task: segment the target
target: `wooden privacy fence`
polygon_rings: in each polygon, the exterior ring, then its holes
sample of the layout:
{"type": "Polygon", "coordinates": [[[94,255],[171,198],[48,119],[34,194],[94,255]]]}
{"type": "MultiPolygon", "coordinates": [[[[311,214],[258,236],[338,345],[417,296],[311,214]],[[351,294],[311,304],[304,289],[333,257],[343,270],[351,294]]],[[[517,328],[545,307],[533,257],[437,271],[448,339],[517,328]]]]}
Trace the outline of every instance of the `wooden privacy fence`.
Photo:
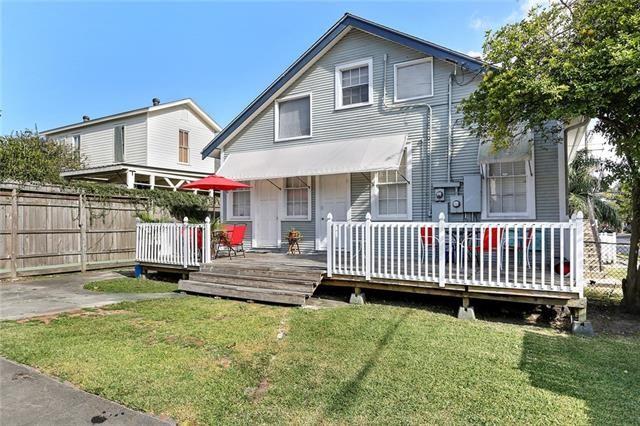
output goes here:
{"type": "Polygon", "coordinates": [[[9,184],[0,184],[0,279],[64,272],[84,271],[94,269],[127,266],[134,264],[136,241],[136,201],[128,197],[97,197],[70,191],[54,186],[20,186],[9,184]]]}

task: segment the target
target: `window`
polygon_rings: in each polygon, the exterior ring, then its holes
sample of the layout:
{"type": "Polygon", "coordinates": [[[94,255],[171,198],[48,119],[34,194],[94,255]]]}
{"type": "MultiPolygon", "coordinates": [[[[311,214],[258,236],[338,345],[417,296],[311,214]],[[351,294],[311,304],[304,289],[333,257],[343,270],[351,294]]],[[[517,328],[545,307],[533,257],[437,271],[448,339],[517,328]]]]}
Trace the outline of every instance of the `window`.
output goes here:
{"type": "Polygon", "coordinates": [[[433,96],[433,63],[432,58],[425,58],[416,60],[400,63],[394,65],[394,102],[399,102],[413,100],[433,96]]]}
{"type": "Polygon", "coordinates": [[[409,146],[405,151],[399,170],[395,171],[385,171],[377,172],[374,179],[374,188],[372,200],[372,208],[374,218],[400,219],[411,219],[411,187],[410,183],[411,171],[411,160],[407,161],[411,156],[411,151],[409,146]]]}
{"type": "Polygon", "coordinates": [[[178,161],[180,163],[189,164],[189,142],[188,138],[189,134],[186,130],[179,130],[179,134],[178,161]]]}
{"type": "Polygon", "coordinates": [[[532,175],[533,167],[529,161],[518,161],[514,162],[501,162],[488,164],[486,170],[486,182],[485,217],[533,217],[535,206],[534,191],[534,179],[532,175]]]}
{"type": "Polygon", "coordinates": [[[373,92],[372,87],[372,59],[370,58],[354,62],[336,65],[335,72],[335,105],[336,109],[341,109],[367,105],[371,105],[373,92]]]}
{"type": "Polygon", "coordinates": [[[114,162],[124,162],[125,138],[125,125],[119,125],[114,128],[114,162]]]}
{"type": "Polygon", "coordinates": [[[311,113],[311,93],[288,96],[275,102],[275,141],[289,140],[310,137],[312,124],[311,113]]]}
{"type": "Polygon", "coordinates": [[[75,153],[78,154],[80,153],[81,141],[81,136],[79,135],[74,135],[73,138],[73,148],[75,153]]]}
{"type": "Polygon", "coordinates": [[[309,178],[294,177],[285,179],[285,191],[286,217],[289,219],[299,219],[310,220],[310,199],[309,178]]]}
{"type": "Polygon", "coordinates": [[[229,217],[233,219],[249,218],[251,214],[250,209],[250,202],[251,194],[250,189],[246,189],[231,191],[230,193],[231,201],[230,203],[231,209],[229,217]]]}

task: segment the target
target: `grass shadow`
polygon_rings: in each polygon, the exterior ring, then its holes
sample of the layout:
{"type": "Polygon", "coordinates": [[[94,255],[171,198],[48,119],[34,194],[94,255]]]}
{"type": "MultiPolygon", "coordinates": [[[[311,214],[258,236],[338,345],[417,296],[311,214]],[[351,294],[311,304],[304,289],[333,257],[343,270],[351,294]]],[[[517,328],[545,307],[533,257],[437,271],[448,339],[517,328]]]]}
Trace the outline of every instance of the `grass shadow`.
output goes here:
{"type": "Polygon", "coordinates": [[[358,395],[362,392],[362,387],[363,383],[376,365],[398,329],[410,314],[410,310],[406,310],[400,317],[389,326],[376,345],[375,349],[369,357],[364,361],[362,366],[356,374],[337,391],[331,399],[331,403],[324,410],[323,418],[335,414],[349,413],[358,399],[358,395]]]}
{"type": "Polygon", "coordinates": [[[640,420],[640,364],[638,364],[638,342],[624,339],[600,338],[589,339],[572,337],[545,335],[526,331],[523,338],[523,351],[519,368],[528,374],[532,385],[558,394],[580,399],[586,403],[590,422],[596,424],[638,424],[640,420]]]}

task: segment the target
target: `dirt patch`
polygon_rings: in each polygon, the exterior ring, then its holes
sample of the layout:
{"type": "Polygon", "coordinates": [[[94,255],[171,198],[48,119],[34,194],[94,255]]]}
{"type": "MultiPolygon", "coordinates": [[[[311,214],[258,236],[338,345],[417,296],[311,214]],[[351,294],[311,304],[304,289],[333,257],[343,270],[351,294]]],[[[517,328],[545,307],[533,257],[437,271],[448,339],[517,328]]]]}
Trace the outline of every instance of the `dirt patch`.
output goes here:
{"type": "Polygon", "coordinates": [[[269,387],[269,383],[267,378],[263,378],[257,387],[247,389],[248,396],[253,403],[258,403],[264,396],[267,392],[269,387]]]}
{"type": "Polygon", "coordinates": [[[609,306],[589,305],[587,318],[592,322],[594,330],[597,334],[602,334],[624,336],[640,336],[640,315],[636,315],[625,312],[620,307],[614,306],[609,306]]]}
{"type": "Polygon", "coordinates": [[[171,335],[164,338],[166,343],[175,344],[185,347],[200,347],[204,346],[205,342],[204,340],[191,336],[179,336],[171,335]]]}
{"type": "Polygon", "coordinates": [[[69,318],[82,317],[100,317],[113,315],[130,313],[130,311],[124,310],[108,310],[97,308],[99,309],[89,310],[79,309],[58,313],[43,315],[17,320],[16,322],[20,324],[27,323],[33,321],[38,321],[48,325],[53,321],[61,317],[69,318]]]}

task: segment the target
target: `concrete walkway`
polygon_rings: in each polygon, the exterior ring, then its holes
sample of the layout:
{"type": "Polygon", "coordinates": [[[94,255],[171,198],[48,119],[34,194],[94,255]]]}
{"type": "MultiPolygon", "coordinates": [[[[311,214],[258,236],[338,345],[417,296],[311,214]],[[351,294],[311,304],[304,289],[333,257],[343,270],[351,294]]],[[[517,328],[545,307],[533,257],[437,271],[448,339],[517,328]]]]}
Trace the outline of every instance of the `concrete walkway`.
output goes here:
{"type": "Polygon", "coordinates": [[[176,423],[169,420],[163,420],[131,410],[119,404],[106,400],[50,378],[29,367],[0,358],[0,425],[90,425],[94,424],[115,425],[171,425],[176,423]]]}
{"type": "Polygon", "coordinates": [[[24,281],[0,283],[0,320],[13,320],[74,310],[81,308],[97,307],[125,301],[132,301],[181,296],[176,293],[152,293],[146,294],[124,293],[105,293],[95,292],[83,289],[83,285],[92,281],[116,278],[122,278],[122,275],[112,271],[96,271],[87,273],[71,274],[66,274],[24,281]]]}

